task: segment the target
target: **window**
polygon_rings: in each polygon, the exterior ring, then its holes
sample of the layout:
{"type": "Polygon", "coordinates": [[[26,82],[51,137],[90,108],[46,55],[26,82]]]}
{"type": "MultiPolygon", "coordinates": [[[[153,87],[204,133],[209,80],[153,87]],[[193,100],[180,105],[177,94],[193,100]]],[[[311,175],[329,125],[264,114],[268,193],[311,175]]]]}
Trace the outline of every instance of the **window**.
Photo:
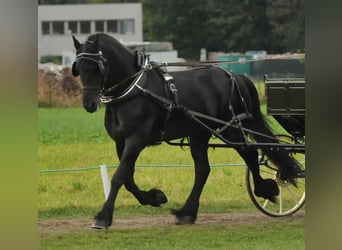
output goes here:
{"type": "Polygon", "coordinates": [[[64,34],[64,22],[62,21],[55,21],[53,22],[52,23],[52,33],[55,34],[64,34]]]}
{"type": "Polygon", "coordinates": [[[60,35],[67,34],[67,35],[74,34],[89,34],[92,32],[104,32],[120,34],[134,34],[135,30],[134,23],[134,19],[124,19],[116,20],[97,20],[89,21],[91,20],[78,21],[74,20],[66,21],[41,21],[41,34],[43,35],[56,34],[60,35]]]}
{"type": "Polygon", "coordinates": [[[117,20],[108,20],[107,23],[107,32],[116,33],[118,33],[118,24],[117,20]]]}
{"type": "Polygon", "coordinates": [[[42,21],[41,29],[42,29],[41,31],[43,35],[50,34],[50,22],[46,21],[42,21]]]}
{"type": "Polygon", "coordinates": [[[95,32],[104,32],[104,21],[95,21],[95,32]]]}
{"type": "Polygon", "coordinates": [[[83,34],[87,34],[91,33],[90,25],[90,21],[80,21],[80,33],[83,34]]]}
{"type": "Polygon", "coordinates": [[[68,24],[68,29],[67,27],[68,31],[68,34],[77,34],[78,32],[77,25],[77,21],[69,21],[68,24]]]}
{"type": "Polygon", "coordinates": [[[134,34],[134,20],[132,19],[128,19],[124,20],[121,20],[120,23],[120,33],[125,34],[134,34]]]}

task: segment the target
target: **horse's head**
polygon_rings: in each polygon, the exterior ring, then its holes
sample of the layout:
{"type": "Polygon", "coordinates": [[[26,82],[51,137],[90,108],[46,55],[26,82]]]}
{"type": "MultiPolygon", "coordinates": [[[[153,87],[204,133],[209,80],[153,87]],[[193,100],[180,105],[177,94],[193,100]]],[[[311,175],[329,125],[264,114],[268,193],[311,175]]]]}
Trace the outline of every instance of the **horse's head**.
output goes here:
{"type": "Polygon", "coordinates": [[[103,87],[104,82],[106,77],[106,60],[102,54],[99,44],[98,35],[89,38],[85,43],[81,44],[73,35],[73,40],[76,51],[76,60],[72,66],[72,74],[76,76],[80,75],[81,80],[83,84],[83,105],[86,110],[91,113],[97,111],[100,102],[99,97],[100,92],[103,87]]]}
{"type": "Polygon", "coordinates": [[[84,43],[80,43],[73,35],[73,40],[76,51],[76,60],[72,66],[72,73],[75,77],[79,75],[83,84],[83,107],[89,112],[94,112],[99,108],[100,99],[105,103],[109,102],[104,98],[110,96],[110,98],[120,96],[133,81],[134,78],[142,66],[137,63],[138,59],[137,53],[133,53],[127,49],[124,45],[112,37],[103,33],[90,35],[84,43]]]}

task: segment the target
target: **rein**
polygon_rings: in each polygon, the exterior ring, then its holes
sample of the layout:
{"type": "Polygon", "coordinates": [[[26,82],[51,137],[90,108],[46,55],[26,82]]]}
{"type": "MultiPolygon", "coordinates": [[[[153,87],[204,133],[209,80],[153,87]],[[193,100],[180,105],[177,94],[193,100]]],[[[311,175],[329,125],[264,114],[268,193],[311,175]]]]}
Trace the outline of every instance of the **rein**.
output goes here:
{"type": "MultiPolygon", "coordinates": [[[[194,67],[213,66],[217,66],[217,64],[222,63],[232,64],[235,63],[240,63],[242,62],[220,61],[186,62],[174,62],[169,63],[165,62],[161,63],[155,63],[151,64],[148,56],[146,56],[144,52],[140,52],[141,68],[142,69],[137,72],[109,88],[106,89],[103,87],[100,92],[100,102],[106,104],[114,102],[119,102],[125,100],[134,89],[136,88],[142,92],[145,95],[152,97],[164,106],[168,107],[169,110],[173,109],[173,105],[164,98],[158,97],[148,91],[141,86],[139,84],[145,72],[156,68],[171,66],[183,66],[194,67]],[[125,83],[134,78],[134,80],[122,91],[114,95],[113,92],[123,86],[125,83]]],[[[103,56],[101,49],[98,53],[81,53],[76,56],[76,61],[82,60],[82,59],[91,61],[97,63],[102,74],[104,74],[104,69],[106,60],[103,56]]],[[[232,88],[231,95],[233,94],[233,90],[235,85],[235,79],[231,73],[227,70],[223,69],[230,77],[233,83],[232,88]]],[[[245,109],[248,110],[245,101],[240,92],[239,88],[237,88],[245,109]]],[[[278,57],[263,59],[264,60],[272,60],[282,58],[289,58],[289,56],[278,57]]],[[[97,87],[85,86],[84,89],[87,90],[93,90],[98,89],[97,87]]],[[[255,60],[247,60],[243,62],[261,61],[260,58],[255,60]]],[[[229,109],[232,109],[231,104],[229,109]]],[[[234,114],[233,110],[230,111],[234,114]]]]}
{"type": "Polygon", "coordinates": [[[301,57],[305,57],[305,53],[295,53],[297,54],[287,55],[282,55],[259,59],[254,59],[239,61],[229,61],[225,60],[221,61],[217,60],[196,62],[197,61],[191,62],[164,62],[159,64],[159,67],[166,66],[164,67],[170,66],[174,66],[179,67],[177,66],[192,67],[197,67],[221,64],[237,64],[253,62],[262,61],[276,60],[283,59],[288,59],[301,57]]]}

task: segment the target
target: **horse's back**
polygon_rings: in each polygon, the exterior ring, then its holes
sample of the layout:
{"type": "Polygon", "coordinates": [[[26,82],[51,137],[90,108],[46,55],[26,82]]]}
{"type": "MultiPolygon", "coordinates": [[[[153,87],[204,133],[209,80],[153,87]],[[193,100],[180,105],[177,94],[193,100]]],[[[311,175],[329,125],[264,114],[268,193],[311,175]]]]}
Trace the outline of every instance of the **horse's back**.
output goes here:
{"type": "Polygon", "coordinates": [[[203,68],[197,68],[190,70],[169,73],[174,77],[174,84],[176,85],[179,104],[183,105],[192,110],[212,115],[217,116],[221,109],[227,104],[229,97],[229,93],[231,89],[231,85],[229,75],[222,69],[215,67],[207,67],[203,68]]]}

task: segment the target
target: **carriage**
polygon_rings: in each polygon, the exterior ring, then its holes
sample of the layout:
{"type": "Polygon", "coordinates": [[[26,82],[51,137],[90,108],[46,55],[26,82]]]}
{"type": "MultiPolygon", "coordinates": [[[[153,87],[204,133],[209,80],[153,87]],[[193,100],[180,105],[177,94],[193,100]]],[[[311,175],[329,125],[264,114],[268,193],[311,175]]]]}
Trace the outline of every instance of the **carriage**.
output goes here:
{"type": "MultiPolygon", "coordinates": [[[[264,80],[267,111],[267,115],[273,116],[276,121],[283,127],[287,134],[276,134],[281,143],[272,147],[276,150],[280,147],[286,147],[289,143],[288,149],[291,153],[298,161],[304,172],[305,168],[305,78],[269,78],[265,75],[264,80]]],[[[297,187],[293,187],[279,178],[277,170],[267,158],[265,154],[261,153],[259,157],[259,162],[262,174],[265,178],[270,177],[275,179],[279,187],[280,191],[279,199],[278,203],[271,203],[267,200],[255,196],[252,190],[252,180],[250,171],[247,167],[246,176],[246,183],[249,196],[257,208],[265,214],[274,217],[279,217],[293,214],[299,210],[305,203],[305,176],[298,177],[297,187]]]]}
{"type": "Polygon", "coordinates": [[[147,146],[159,144],[163,142],[176,146],[189,146],[195,169],[195,178],[193,188],[182,208],[172,210],[178,224],[193,224],[196,220],[202,191],[210,172],[210,167],[207,151],[209,147],[234,148],[244,160],[247,166],[246,178],[247,190],[253,202],[260,211],[270,216],[277,217],[293,214],[301,208],[305,201],[305,83],[304,79],[265,78],[265,85],[267,105],[267,114],[280,123],[286,132],[279,134],[273,133],[260,110],[260,102],[255,85],[248,77],[234,73],[218,66],[212,62],[208,64],[198,63],[193,65],[191,70],[168,72],[166,68],[172,64],[151,62],[144,51],[130,51],[115,39],[105,34],[93,34],[82,44],[73,36],[76,51],[76,60],[72,67],[72,74],[76,76],[80,75],[83,85],[83,106],[90,113],[97,111],[100,102],[106,104],[105,127],[110,137],[115,141],[117,153],[120,163],[112,179],[110,192],[100,212],[96,214],[93,228],[101,229],[109,227],[112,223],[115,201],[119,190],[123,185],[143,205],[159,206],[168,201],[166,196],[161,190],[153,189],[146,191],[140,190],[134,179],[135,163],[141,151],[147,146]],[[213,136],[217,138],[213,144],[211,140],[213,136]]]}

